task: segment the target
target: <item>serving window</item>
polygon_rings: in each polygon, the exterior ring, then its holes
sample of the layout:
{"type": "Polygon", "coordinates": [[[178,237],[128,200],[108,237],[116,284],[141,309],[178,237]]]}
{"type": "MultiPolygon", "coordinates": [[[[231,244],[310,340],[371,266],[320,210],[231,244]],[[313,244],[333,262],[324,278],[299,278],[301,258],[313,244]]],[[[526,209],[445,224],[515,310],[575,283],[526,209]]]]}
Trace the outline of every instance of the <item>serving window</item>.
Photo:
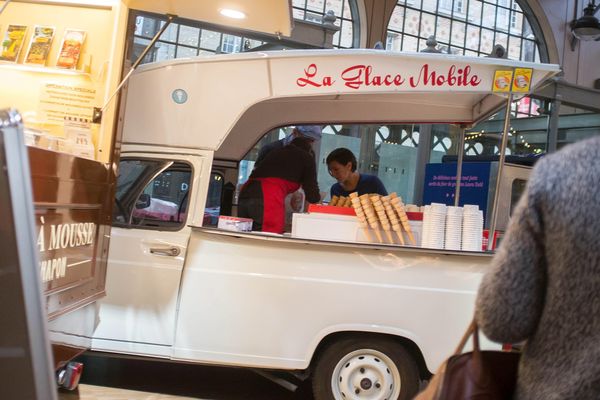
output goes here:
{"type": "MultiPolygon", "coordinates": [[[[350,221],[340,217],[317,216],[324,210],[303,202],[290,195],[285,200],[286,216],[284,232],[299,238],[331,240],[343,242],[363,242],[389,244],[413,244],[427,248],[474,251],[482,251],[491,213],[490,206],[493,197],[498,168],[497,155],[479,155],[491,146],[496,136],[464,131],[461,127],[449,124],[321,124],[321,137],[313,142],[318,185],[321,192],[323,205],[333,205],[337,199],[332,197],[332,188],[340,178],[325,160],[335,149],[346,148],[356,157],[356,171],[361,175],[371,175],[381,182],[386,193],[399,196],[413,230],[414,242],[407,233],[401,240],[396,233],[386,233],[380,216],[380,228],[367,227],[367,231],[357,228],[357,216],[349,209],[350,221]],[[460,139],[463,134],[465,155],[462,170],[459,209],[455,208],[457,157],[460,139]],[[421,224],[425,224],[427,206],[436,204],[436,232],[424,230],[421,224]],[[453,213],[452,224],[445,230],[446,215],[453,213]],[[469,229],[463,231],[462,222],[469,229]],[[482,140],[487,146],[482,150],[482,140]],[[344,228],[340,223],[349,223],[344,228]]],[[[278,141],[284,145],[291,142],[295,125],[288,125],[267,132],[234,167],[224,169],[223,178],[226,185],[235,183],[235,194],[231,213],[224,212],[223,203],[220,208],[214,207],[213,200],[208,201],[205,212],[210,212],[210,221],[205,221],[205,226],[214,225],[219,215],[245,216],[237,212],[240,190],[252,174],[262,148],[278,141]]],[[[512,203],[516,202],[526,183],[520,181],[511,187],[502,187],[501,191],[512,192],[512,203]]],[[[386,224],[397,227],[402,216],[399,212],[395,221],[391,219],[386,224]]],[[[351,207],[351,199],[345,198],[345,207],[351,207]]]]}
{"type": "MultiPolygon", "coordinates": [[[[391,125],[376,125],[358,124],[346,125],[331,124],[322,126],[322,135],[321,140],[316,141],[313,146],[315,154],[317,170],[317,176],[320,190],[326,192],[325,203],[330,201],[330,188],[337,181],[330,175],[326,160],[328,155],[335,149],[343,147],[353,152],[357,160],[357,171],[362,174],[375,175],[382,181],[388,192],[395,192],[409,203],[417,201],[414,190],[417,162],[417,158],[421,125],[413,124],[391,125]]],[[[268,132],[246,155],[239,163],[238,190],[246,182],[252,171],[260,149],[267,144],[284,139],[292,133],[294,126],[286,126],[268,132]]]]}

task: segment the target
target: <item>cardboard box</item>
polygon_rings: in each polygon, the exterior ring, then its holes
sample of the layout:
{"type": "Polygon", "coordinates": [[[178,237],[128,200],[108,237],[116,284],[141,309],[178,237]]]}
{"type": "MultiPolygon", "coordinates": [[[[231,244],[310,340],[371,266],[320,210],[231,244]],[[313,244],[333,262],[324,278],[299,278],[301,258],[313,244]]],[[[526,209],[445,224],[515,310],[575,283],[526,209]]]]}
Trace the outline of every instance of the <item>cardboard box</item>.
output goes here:
{"type": "Polygon", "coordinates": [[[241,218],[229,216],[219,216],[218,224],[217,228],[231,231],[244,232],[248,232],[252,231],[253,220],[248,218],[241,218]]]}

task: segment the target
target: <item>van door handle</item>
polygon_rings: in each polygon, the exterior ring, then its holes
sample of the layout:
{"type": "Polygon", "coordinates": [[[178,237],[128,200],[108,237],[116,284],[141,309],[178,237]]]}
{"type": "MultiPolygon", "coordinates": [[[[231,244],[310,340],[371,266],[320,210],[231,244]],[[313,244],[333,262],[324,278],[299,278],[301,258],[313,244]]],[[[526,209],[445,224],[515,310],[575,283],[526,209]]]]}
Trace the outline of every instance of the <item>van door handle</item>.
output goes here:
{"type": "Polygon", "coordinates": [[[174,257],[179,255],[181,251],[178,247],[171,247],[169,248],[150,248],[149,250],[151,254],[155,254],[159,255],[170,256],[174,257]]]}

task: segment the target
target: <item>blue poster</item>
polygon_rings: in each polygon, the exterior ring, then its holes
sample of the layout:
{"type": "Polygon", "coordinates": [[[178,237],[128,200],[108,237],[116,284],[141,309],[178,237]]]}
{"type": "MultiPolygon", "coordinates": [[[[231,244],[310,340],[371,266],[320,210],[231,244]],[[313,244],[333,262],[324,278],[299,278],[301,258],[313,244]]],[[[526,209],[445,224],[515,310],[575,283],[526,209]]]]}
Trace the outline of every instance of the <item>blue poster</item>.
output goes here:
{"type": "MultiPolygon", "coordinates": [[[[491,162],[469,162],[463,163],[459,204],[461,207],[465,204],[477,204],[486,217],[490,178],[491,162]]],[[[456,163],[433,163],[426,165],[423,199],[423,204],[426,205],[433,203],[442,203],[448,205],[454,205],[454,199],[456,183],[456,163]]]]}

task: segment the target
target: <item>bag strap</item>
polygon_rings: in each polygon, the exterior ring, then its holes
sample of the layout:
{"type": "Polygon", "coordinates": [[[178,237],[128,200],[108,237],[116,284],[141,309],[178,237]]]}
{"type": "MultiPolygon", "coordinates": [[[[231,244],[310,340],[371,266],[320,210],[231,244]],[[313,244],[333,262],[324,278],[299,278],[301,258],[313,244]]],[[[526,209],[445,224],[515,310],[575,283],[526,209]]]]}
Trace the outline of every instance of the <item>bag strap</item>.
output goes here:
{"type": "Polygon", "coordinates": [[[484,370],[483,365],[482,354],[480,348],[478,327],[475,318],[473,318],[461,340],[456,350],[455,351],[454,355],[458,355],[462,353],[465,346],[470,336],[474,337],[473,338],[472,363],[472,370],[473,376],[476,382],[480,382],[486,379],[487,375],[484,370]]]}
{"type": "Polygon", "coordinates": [[[478,329],[477,324],[475,318],[473,318],[468,327],[466,331],[460,341],[453,355],[457,355],[462,353],[465,346],[470,336],[473,336],[473,353],[480,353],[479,340],[478,329]]]}

